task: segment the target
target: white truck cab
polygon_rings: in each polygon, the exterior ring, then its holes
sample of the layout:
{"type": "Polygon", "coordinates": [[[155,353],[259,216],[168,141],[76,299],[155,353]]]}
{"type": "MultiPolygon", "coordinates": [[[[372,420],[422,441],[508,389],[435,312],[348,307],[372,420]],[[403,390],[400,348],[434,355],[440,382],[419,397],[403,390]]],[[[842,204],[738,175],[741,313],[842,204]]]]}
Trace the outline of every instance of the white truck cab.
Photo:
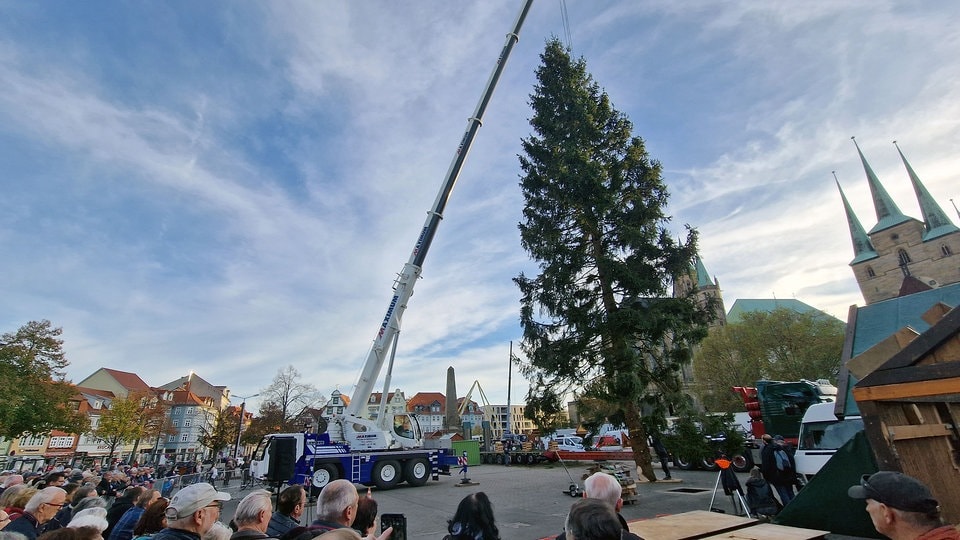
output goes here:
{"type": "Polygon", "coordinates": [[[807,480],[813,477],[839,448],[856,435],[856,433],[863,430],[863,422],[861,416],[851,416],[839,421],[834,413],[836,403],[830,402],[812,404],[806,411],[802,419],[798,440],[798,447],[795,454],[797,472],[807,480]]]}

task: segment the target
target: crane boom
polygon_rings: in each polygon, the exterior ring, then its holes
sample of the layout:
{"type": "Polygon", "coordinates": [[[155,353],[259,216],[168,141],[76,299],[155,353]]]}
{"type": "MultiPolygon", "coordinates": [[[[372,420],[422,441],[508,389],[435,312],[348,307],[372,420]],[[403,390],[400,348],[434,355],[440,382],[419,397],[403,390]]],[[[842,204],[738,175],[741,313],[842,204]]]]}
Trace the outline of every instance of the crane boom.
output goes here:
{"type": "Polygon", "coordinates": [[[400,328],[400,322],[415,284],[421,273],[424,259],[432,242],[447,203],[477,133],[482,124],[482,119],[511,51],[518,40],[521,27],[530,9],[533,0],[526,0],[508,37],[473,115],[468,120],[467,128],[459,144],[444,181],[433,205],[427,214],[426,220],[409,258],[393,286],[394,292],[363,367],[350,403],[344,412],[344,416],[357,417],[367,404],[383,366],[388,348],[400,328]]]}

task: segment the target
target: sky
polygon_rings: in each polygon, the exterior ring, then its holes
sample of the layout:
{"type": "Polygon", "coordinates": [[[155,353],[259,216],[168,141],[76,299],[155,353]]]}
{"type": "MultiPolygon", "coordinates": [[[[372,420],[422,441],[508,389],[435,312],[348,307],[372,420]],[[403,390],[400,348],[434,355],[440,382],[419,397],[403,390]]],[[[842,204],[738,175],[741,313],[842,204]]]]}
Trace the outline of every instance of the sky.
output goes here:
{"type": "MultiPolygon", "coordinates": [[[[0,2],[0,332],[12,332],[29,321],[46,319],[62,329],[68,377],[76,383],[102,366],[136,373],[155,387],[193,372],[239,396],[255,395],[289,364],[326,396],[335,389],[350,394],[391,298],[393,281],[407,260],[522,3],[516,0],[393,2],[389,1],[31,2],[0,2]]],[[[509,350],[520,355],[519,294],[511,278],[537,269],[520,246],[518,227],[524,202],[519,187],[521,140],[531,135],[529,100],[545,43],[552,37],[563,38],[663,167],[671,229],[679,235],[686,223],[699,230],[701,259],[720,284],[728,310],[736,298],[796,298],[844,320],[850,304],[864,304],[851,270],[852,246],[833,170],[866,230],[877,223],[864,174],[850,137],[854,135],[883,184],[906,215],[919,217],[917,203],[892,141],[896,140],[931,193],[957,223],[950,198],[960,198],[955,177],[960,163],[960,3],[869,0],[786,2],[683,0],[616,1],[574,0],[563,2],[537,0],[527,18],[453,193],[404,318],[390,389],[445,392],[446,368],[454,366],[461,396],[476,379],[492,403],[522,402],[528,386],[515,368],[508,386],[509,350]]]]}

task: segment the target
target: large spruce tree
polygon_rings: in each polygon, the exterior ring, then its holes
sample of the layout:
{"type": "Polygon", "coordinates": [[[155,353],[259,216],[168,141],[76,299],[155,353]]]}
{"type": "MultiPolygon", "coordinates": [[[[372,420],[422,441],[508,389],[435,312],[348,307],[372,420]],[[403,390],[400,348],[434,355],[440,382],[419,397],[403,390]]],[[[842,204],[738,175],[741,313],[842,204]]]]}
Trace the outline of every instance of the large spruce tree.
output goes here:
{"type": "Polygon", "coordinates": [[[679,370],[690,358],[690,345],[704,337],[712,310],[689,297],[675,298],[669,293],[674,277],[686,274],[696,253],[696,231],[687,226],[684,240],[675,240],[666,227],[670,218],[663,212],[669,196],[661,178],[661,165],[649,158],[642,139],[632,135],[632,123],[611,105],[609,98],[587,72],[584,59],[572,60],[569,51],[557,40],[547,42],[530,103],[534,112],[530,122],[535,134],[523,141],[521,188],[526,202],[520,227],[522,247],[539,263],[540,274],[532,279],[522,274],[514,279],[521,292],[522,348],[528,359],[521,367],[531,384],[526,407],[534,420],[554,417],[569,394],[575,393],[581,406],[628,427],[636,464],[646,478],[655,481],[644,424],[661,427],[666,408],[681,397],[679,370]]]}

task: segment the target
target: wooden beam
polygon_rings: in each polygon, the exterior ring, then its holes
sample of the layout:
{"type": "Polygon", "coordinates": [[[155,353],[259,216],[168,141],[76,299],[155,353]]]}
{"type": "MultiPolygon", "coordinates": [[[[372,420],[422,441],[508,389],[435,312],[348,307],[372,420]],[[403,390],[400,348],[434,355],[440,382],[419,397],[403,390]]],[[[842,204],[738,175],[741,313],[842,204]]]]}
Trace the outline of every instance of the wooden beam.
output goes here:
{"type": "Polygon", "coordinates": [[[950,426],[946,424],[928,424],[924,425],[887,426],[888,440],[895,441],[922,438],[948,436],[951,434],[950,426]]]}
{"type": "Polygon", "coordinates": [[[911,398],[928,397],[960,393],[960,377],[953,378],[900,383],[881,386],[855,387],[853,391],[855,400],[859,403],[866,401],[897,400],[907,400],[911,398]]]}

